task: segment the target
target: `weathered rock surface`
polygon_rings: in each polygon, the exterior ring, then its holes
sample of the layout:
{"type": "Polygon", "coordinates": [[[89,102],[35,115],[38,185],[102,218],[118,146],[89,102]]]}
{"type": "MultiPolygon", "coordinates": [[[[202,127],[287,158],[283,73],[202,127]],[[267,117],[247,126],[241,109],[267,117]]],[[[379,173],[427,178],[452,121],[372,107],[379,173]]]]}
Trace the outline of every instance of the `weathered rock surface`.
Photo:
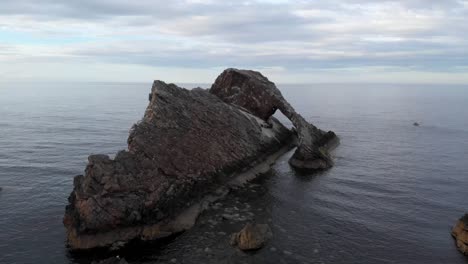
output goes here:
{"type": "Polygon", "coordinates": [[[457,247],[463,254],[468,255],[468,214],[465,214],[462,218],[461,217],[455,226],[452,230],[452,236],[455,238],[457,247]]]}
{"type": "Polygon", "coordinates": [[[327,151],[338,144],[338,139],[333,131],[324,132],[308,122],[299,114],[294,109],[284,98],[273,82],[271,82],[259,72],[247,70],[227,69],[219,76],[211,87],[210,92],[216,95],[224,101],[231,104],[237,105],[243,108],[266,121],[274,114],[276,110],[280,110],[292,123],[296,128],[298,136],[298,147],[294,154],[289,161],[292,166],[299,169],[316,170],[330,168],[334,164],[328,152],[327,151]]]}
{"type": "Polygon", "coordinates": [[[270,227],[266,224],[255,224],[247,223],[244,227],[240,232],[232,234],[230,242],[232,246],[236,246],[242,250],[256,250],[262,248],[266,243],[272,237],[272,233],[270,227]]]}
{"type": "Polygon", "coordinates": [[[88,249],[98,247],[108,247],[116,243],[120,244],[133,239],[149,240],[159,238],[188,229],[194,224],[206,196],[236,176],[259,166],[273,154],[285,149],[293,140],[293,133],[275,119],[269,119],[270,126],[263,120],[235,106],[227,104],[215,95],[200,88],[189,90],[155,80],[150,97],[150,102],[142,120],[132,128],[128,140],[128,151],[119,151],[113,159],[105,155],[91,155],[84,175],[76,176],[74,180],[74,189],[70,196],[64,219],[69,246],[73,249],[88,249]]]}

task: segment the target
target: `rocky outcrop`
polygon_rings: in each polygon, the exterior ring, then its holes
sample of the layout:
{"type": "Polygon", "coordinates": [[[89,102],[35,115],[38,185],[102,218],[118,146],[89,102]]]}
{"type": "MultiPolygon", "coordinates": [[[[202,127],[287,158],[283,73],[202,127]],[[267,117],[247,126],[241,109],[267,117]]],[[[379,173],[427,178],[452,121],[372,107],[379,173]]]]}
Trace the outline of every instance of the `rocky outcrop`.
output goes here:
{"type": "Polygon", "coordinates": [[[114,159],[104,155],[93,155],[88,158],[89,162],[83,175],[74,178],[74,189],[70,196],[64,219],[64,223],[67,229],[68,243],[72,249],[88,249],[98,247],[108,247],[115,243],[137,239],[147,240],[159,238],[188,229],[193,225],[206,196],[233,179],[238,175],[254,170],[272,155],[288,146],[293,141],[293,133],[275,119],[271,119],[268,127],[265,121],[237,107],[227,104],[206,90],[198,89],[188,90],[156,80],[152,86],[151,99],[142,120],[132,127],[128,141],[128,150],[118,152],[114,159]]]}
{"type": "Polygon", "coordinates": [[[63,221],[67,231],[68,246],[72,249],[89,249],[99,247],[120,247],[132,239],[151,240],[168,236],[191,228],[206,204],[214,201],[216,197],[225,194],[225,185],[236,185],[270,169],[269,165],[281,154],[292,148],[295,141],[295,134],[284,126],[268,112],[260,110],[263,104],[279,108],[293,120],[298,130],[300,146],[291,163],[298,167],[325,168],[331,165],[326,146],[336,138],[333,133],[325,133],[304,121],[281,96],[277,88],[258,73],[247,71],[238,71],[249,78],[249,86],[240,87],[241,94],[251,88],[250,95],[254,100],[250,102],[258,108],[230,100],[215,88],[229,83],[221,81],[237,70],[228,70],[220,76],[210,91],[199,88],[189,90],[155,80],[149,97],[150,101],[142,120],[132,127],[128,140],[128,150],[119,151],[113,158],[106,155],[91,155],[84,174],[74,177],[74,188],[70,196],[63,221]],[[272,94],[267,99],[256,92],[263,94],[272,94]],[[266,99],[259,104],[253,103],[261,98],[266,99]]]}
{"type": "Polygon", "coordinates": [[[245,251],[250,250],[256,250],[262,248],[266,243],[272,237],[272,233],[270,227],[266,224],[255,224],[247,223],[244,227],[240,232],[232,234],[230,243],[232,246],[236,246],[240,249],[245,251]]]}
{"type": "Polygon", "coordinates": [[[241,107],[247,111],[266,121],[269,120],[276,110],[280,110],[292,123],[296,129],[298,136],[298,147],[289,162],[294,167],[299,169],[314,170],[325,169],[332,166],[333,162],[328,152],[330,149],[337,145],[338,139],[333,131],[324,132],[308,122],[299,114],[294,109],[283,97],[278,88],[264,76],[258,72],[247,70],[227,69],[219,76],[211,87],[210,92],[216,95],[224,101],[241,107]]]}
{"type": "Polygon", "coordinates": [[[468,255],[468,214],[465,214],[462,218],[461,217],[455,226],[452,230],[452,236],[455,238],[457,247],[463,254],[468,255]]]}

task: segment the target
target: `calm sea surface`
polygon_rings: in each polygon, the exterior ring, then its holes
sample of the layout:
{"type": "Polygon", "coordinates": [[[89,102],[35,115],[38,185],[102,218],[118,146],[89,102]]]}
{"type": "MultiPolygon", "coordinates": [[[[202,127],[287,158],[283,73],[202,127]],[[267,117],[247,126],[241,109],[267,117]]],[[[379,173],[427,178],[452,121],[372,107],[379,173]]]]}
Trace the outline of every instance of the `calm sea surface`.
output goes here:
{"type": "MultiPolygon", "coordinates": [[[[316,85],[278,85],[287,99],[305,118],[323,129],[333,130],[341,137],[341,144],[335,152],[336,166],[329,171],[316,175],[297,176],[288,165],[286,156],[279,160],[265,184],[271,198],[271,214],[273,225],[282,227],[283,232],[275,233],[274,244],[314,263],[468,263],[467,259],[458,252],[450,235],[450,230],[460,216],[468,210],[468,86],[380,85],[316,85]],[[417,120],[421,127],[412,126],[417,120]]],[[[151,83],[129,84],[90,84],[0,83],[0,185],[3,189],[0,193],[0,263],[74,263],[65,246],[65,231],[62,225],[62,218],[74,175],[83,173],[88,155],[97,153],[112,154],[125,148],[129,127],[141,118],[146,107],[151,83]]]]}

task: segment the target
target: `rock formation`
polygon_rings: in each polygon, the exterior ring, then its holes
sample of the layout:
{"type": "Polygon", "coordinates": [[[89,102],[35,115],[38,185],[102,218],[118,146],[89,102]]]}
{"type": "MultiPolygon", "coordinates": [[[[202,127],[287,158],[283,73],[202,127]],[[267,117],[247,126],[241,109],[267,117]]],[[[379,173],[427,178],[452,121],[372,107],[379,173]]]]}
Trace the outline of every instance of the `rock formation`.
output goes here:
{"type": "MultiPolygon", "coordinates": [[[[249,106],[227,101],[226,97],[216,91],[217,87],[222,90],[220,80],[237,70],[228,70],[220,76],[210,91],[199,88],[188,90],[156,80],[149,97],[150,101],[142,120],[132,127],[128,140],[128,150],[119,151],[114,158],[105,155],[91,155],[84,174],[74,177],[74,189],[70,195],[64,218],[68,242],[71,249],[87,249],[120,245],[133,239],[153,240],[186,230],[193,226],[204,204],[214,201],[213,195],[225,186],[269,169],[269,164],[280,154],[290,149],[295,141],[294,133],[285,127],[268,112],[254,111],[249,106]]],[[[262,104],[278,107],[288,114],[298,127],[302,151],[296,151],[294,165],[307,164],[301,167],[325,168],[332,164],[325,149],[328,142],[335,138],[334,134],[320,131],[300,117],[282,97],[274,86],[258,73],[240,70],[250,76],[251,98],[265,98],[254,93],[271,94],[275,104],[265,100],[262,104]]]]}
{"type": "Polygon", "coordinates": [[[452,236],[455,238],[457,247],[463,254],[468,255],[468,214],[465,214],[462,218],[461,217],[455,226],[452,230],[452,236]]]}
{"type": "Polygon", "coordinates": [[[240,232],[234,233],[231,237],[231,242],[230,242],[232,246],[236,246],[240,249],[245,251],[246,250],[255,250],[259,249],[264,246],[267,241],[272,238],[272,233],[270,227],[266,224],[255,224],[248,223],[244,227],[240,232]]]}
{"type": "Polygon", "coordinates": [[[216,95],[227,103],[236,105],[261,118],[266,121],[274,114],[276,110],[280,110],[292,123],[297,130],[298,138],[298,147],[289,162],[294,167],[300,169],[315,170],[328,168],[332,166],[333,162],[327,150],[334,147],[338,143],[338,139],[333,131],[324,132],[308,122],[299,114],[294,109],[283,97],[281,93],[272,82],[258,72],[247,70],[227,69],[219,76],[211,87],[210,92],[216,95]]]}

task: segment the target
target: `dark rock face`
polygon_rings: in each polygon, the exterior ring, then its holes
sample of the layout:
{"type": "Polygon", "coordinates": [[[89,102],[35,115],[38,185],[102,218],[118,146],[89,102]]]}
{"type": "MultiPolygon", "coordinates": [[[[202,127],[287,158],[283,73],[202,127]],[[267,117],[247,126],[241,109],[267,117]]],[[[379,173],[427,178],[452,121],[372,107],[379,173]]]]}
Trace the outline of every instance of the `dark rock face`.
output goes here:
{"type": "Polygon", "coordinates": [[[258,72],[247,70],[227,69],[219,76],[211,87],[210,92],[216,95],[224,101],[231,104],[237,105],[243,108],[266,121],[279,109],[294,125],[298,134],[298,148],[290,160],[290,164],[294,167],[300,169],[314,170],[330,168],[334,163],[327,151],[338,144],[338,138],[333,131],[324,132],[308,122],[300,115],[293,108],[283,97],[281,93],[272,82],[258,72]]]}
{"type": "Polygon", "coordinates": [[[74,180],[74,189],[70,195],[64,218],[64,224],[67,229],[68,245],[73,249],[87,249],[121,244],[133,239],[147,240],[160,238],[192,227],[201,209],[201,205],[207,195],[231,181],[237,176],[259,166],[273,154],[278,152],[293,141],[293,133],[273,118],[269,118],[269,124],[257,117],[234,105],[227,104],[214,94],[200,88],[188,90],[156,80],[153,85],[149,104],[142,120],[132,127],[128,141],[128,150],[119,152],[113,159],[105,155],[93,155],[88,158],[89,162],[84,175],[76,176],[74,180]]]}
{"type": "Polygon", "coordinates": [[[452,230],[451,235],[455,238],[457,247],[463,254],[468,255],[468,214],[466,214],[461,218],[459,220],[452,230]]]}
{"type": "Polygon", "coordinates": [[[250,250],[256,250],[262,248],[266,243],[272,237],[272,233],[270,227],[266,224],[255,224],[247,223],[244,227],[240,232],[234,233],[231,237],[231,245],[236,246],[240,249],[245,251],[250,250]]]}

